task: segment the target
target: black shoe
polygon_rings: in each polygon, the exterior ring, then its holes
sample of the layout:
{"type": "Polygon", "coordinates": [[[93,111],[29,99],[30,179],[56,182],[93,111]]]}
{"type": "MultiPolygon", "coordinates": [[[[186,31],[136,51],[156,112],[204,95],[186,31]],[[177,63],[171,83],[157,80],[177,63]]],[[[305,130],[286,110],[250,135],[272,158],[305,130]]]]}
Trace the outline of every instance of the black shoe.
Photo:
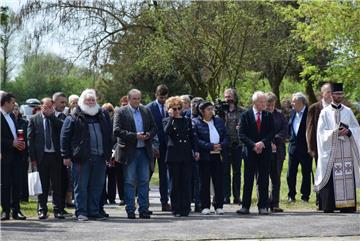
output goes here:
{"type": "Polygon", "coordinates": [[[90,215],[88,217],[89,219],[99,221],[106,220],[106,217],[105,217],[99,213],[100,214],[90,215]]]}
{"type": "Polygon", "coordinates": [[[127,215],[128,219],[135,219],[136,217],[134,212],[129,213],[127,215]]]}
{"type": "Polygon", "coordinates": [[[324,213],[333,213],[334,211],[335,210],[325,209],[324,208],[324,213]]]}
{"type": "Polygon", "coordinates": [[[296,199],[295,201],[295,198],[289,197],[288,198],[287,202],[290,203],[295,203],[296,199]]]}
{"type": "Polygon", "coordinates": [[[65,216],[60,213],[54,213],[54,217],[58,219],[65,219],[65,216]]]}
{"type": "Polygon", "coordinates": [[[106,218],[109,218],[109,214],[104,211],[106,210],[100,210],[99,213],[106,218]]]}
{"type": "Polygon", "coordinates": [[[149,213],[147,212],[143,212],[139,214],[139,218],[142,219],[150,219],[151,217],[149,213]]]}
{"type": "Polygon", "coordinates": [[[38,214],[38,218],[41,220],[47,219],[48,217],[46,212],[39,212],[38,214]]]}
{"type": "Polygon", "coordinates": [[[309,199],[301,199],[303,203],[308,203],[309,201],[309,199]]]}
{"type": "Polygon", "coordinates": [[[74,215],[70,213],[65,210],[61,210],[60,213],[65,217],[71,217],[74,215]]]}
{"type": "Polygon", "coordinates": [[[114,200],[109,200],[109,204],[116,204],[116,201],[114,200]]]}
{"type": "Polygon", "coordinates": [[[250,214],[249,209],[247,208],[242,207],[241,209],[236,211],[237,214],[241,215],[245,215],[250,214]]]}
{"type": "Polygon", "coordinates": [[[241,205],[242,203],[240,199],[234,198],[233,203],[234,204],[236,204],[241,205]]]}
{"type": "Polygon", "coordinates": [[[171,212],[172,210],[171,206],[169,205],[171,204],[166,203],[164,204],[162,204],[162,211],[165,212],[171,212]]]}
{"type": "Polygon", "coordinates": [[[224,198],[224,200],[223,204],[230,204],[230,198],[224,198]]]}
{"type": "Polygon", "coordinates": [[[154,214],[152,213],[154,212],[150,210],[146,210],[148,211],[144,211],[150,215],[154,214]]]}
{"type": "Polygon", "coordinates": [[[66,203],[65,206],[67,208],[75,208],[75,205],[71,203],[66,203]]]}
{"type": "Polygon", "coordinates": [[[272,209],[271,207],[271,211],[275,213],[277,212],[281,212],[285,211],[281,208],[277,207],[273,207],[272,209]]]}
{"type": "Polygon", "coordinates": [[[199,213],[201,213],[202,210],[200,205],[195,205],[195,207],[194,212],[199,213]]]}
{"type": "Polygon", "coordinates": [[[16,220],[26,220],[26,216],[25,216],[20,212],[22,211],[13,211],[12,216],[13,219],[16,220]]]}
{"type": "Polygon", "coordinates": [[[2,212],[1,217],[1,221],[9,220],[10,218],[10,214],[7,212],[2,212]]]}
{"type": "Polygon", "coordinates": [[[124,206],[125,205],[125,201],[124,200],[120,200],[119,206],[124,206]]]}

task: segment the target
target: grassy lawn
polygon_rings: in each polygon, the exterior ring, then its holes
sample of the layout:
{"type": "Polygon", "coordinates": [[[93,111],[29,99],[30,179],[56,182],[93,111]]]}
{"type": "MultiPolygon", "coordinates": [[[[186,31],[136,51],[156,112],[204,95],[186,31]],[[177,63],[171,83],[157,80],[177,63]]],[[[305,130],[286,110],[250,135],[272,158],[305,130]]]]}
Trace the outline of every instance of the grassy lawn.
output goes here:
{"type": "MultiPolygon", "coordinates": [[[[281,200],[280,207],[284,208],[287,211],[295,210],[312,211],[316,211],[315,198],[315,194],[316,193],[312,192],[310,198],[309,203],[305,203],[301,202],[300,197],[301,197],[300,190],[302,176],[301,175],[301,167],[299,167],[297,178],[297,197],[296,195],[297,202],[290,204],[287,203],[287,196],[288,190],[286,178],[286,175],[288,167],[288,162],[289,161],[285,160],[281,177],[281,191],[280,198],[281,200]]],[[[32,217],[36,216],[37,204],[37,199],[31,196],[29,203],[21,203],[21,208],[24,214],[29,217],[32,217]]],[[[154,173],[151,180],[151,185],[159,186],[159,178],[157,164],[154,173]]],[[[254,186],[253,193],[252,202],[252,206],[256,206],[257,202],[256,194],[256,190],[254,186]]],[[[360,189],[357,189],[357,209],[360,210],[360,189]]],[[[49,203],[49,215],[53,216],[52,215],[52,205],[53,204],[49,203]]],[[[315,174],[315,167],[312,168],[315,174]]],[[[73,210],[66,210],[73,213],[73,210]]],[[[243,164],[242,166],[242,172],[243,174],[243,164]]],[[[242,179],[244,178],[242,174],[242,179]]],[[[243,186],[243,180],[242,181],[243,186]]]]}

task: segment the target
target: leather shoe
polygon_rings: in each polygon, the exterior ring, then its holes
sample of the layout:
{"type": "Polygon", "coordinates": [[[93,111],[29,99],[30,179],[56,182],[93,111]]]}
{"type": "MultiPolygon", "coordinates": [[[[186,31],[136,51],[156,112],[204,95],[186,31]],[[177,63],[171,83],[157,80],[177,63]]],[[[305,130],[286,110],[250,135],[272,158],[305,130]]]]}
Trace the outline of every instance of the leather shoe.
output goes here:
{"type": "Polygon", "coordinates": [[[259,208],[259,214],[262,215],[268,215],[269,213],[267,209],[265,208],[259,208]]]}
{"type": "Polygon", "coordinates": [[[39,212],[38,217],[41,221],[42,220],[49,218],[48,217],[46,212],[39,212]]]}
{"type": "Polygon", "coordinates": [[[58,219],[65,219],[65,216],[60,213],[54,213],[54,217],[58,219]]]}
{"type": "Polygon", "coordinates": [[[100,215],[101,215],[106,218],[109,218],[109,214],[105,212],[106,211],[102,209],[102,210],[99,211],[100,215]]]}
{"type": "Polygon", "coordinates": [[[2,212],[1,217],[1,221],[9,220],[10,218],[10,214],[7,212],[2,212]]]}
{"type": "Polygon", "coordinates": [[[165,212],[171,212],[172,210],[171,206],[169,205],[171,204],[165,203],[167,204],[162,204],[162,211],[165,212]]]}
{"type": "Polygon", "coordinates": [[[144,219],[150,219],[151,218],[150,214],[147,213],[147,212],[143,212],[139,214],[139,218],[144,219]]]}
{"type": "Polygon", "coordinates": [[[199,213],[202,211],[201,206],[199,205],[195,205],[195,207],[194,212],[199,213]]]}
{"type": "Polygon", "coordinates": [[[25,216],[20,212],[22,211],[16,211],[14,212],[13,210],[12,217],[14,220],[26,220],[26,216],[25,216]]]}
{"type": "Polygon", "coordinates": [[[288,198],[287,202],[290,203],[294,203],[295,202],[295,198],[289,197],[288,198]]]}
{"type": "Polygon", "coordinates": [[[120,200],[119,206],[124,206],[125,205],[125,201],[124,200],[120,200]]]}
{"type": "Polygon", "coordinates": [[[127,214],[129,220],[130,219],[135,219],[136,217],[134,212],[131,212],[127,214]]]}
{"type": "Polygon", "coordinates": [[[148,211],[144,211],[150,215],[154,214],[152,213],[154,212],[150,210],[146,210],[148,211]]]}
{"type": "Polygon", "coordinates": [[[241,205],[242,203],[240,199],[234,199],[233,202],[233,204],[236,204],[241,205]]]}
{"type": "Polygon", "coordinates": [[[281,212],[285,211],[281,208],[277,207],[273,207],[272,210],[272,212],[276,213],[277,212],[281,212]]]}
{"type": "Polygon", "coordinates": [[[223,204],[230,204],[230,198],[224,198],[223,204]]]}
{"type": "Polygon", "coordinates": [[[248,208],[246,208],[242,207],[241,209],[236,211],[237,214],[242,215],[246,215],[250,213],[248,208]]]}

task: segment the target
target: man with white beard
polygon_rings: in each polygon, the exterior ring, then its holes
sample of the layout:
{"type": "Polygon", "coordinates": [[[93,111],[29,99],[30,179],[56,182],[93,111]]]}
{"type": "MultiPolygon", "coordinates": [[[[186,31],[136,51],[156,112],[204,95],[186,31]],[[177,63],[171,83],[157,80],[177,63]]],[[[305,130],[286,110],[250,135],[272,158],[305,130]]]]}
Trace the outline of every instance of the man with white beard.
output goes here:
{"type": "Polygon", "coordinates": [[[60,144],[64,165],[71,166],[74,191],[75,207],[75,215],[79,221],[86,221],[89,219],[102,220],[106,218],[100,212],[99,207],[105,179],[106,161],[110,159],[112,148],[112,128],[110,119],[108,114],[102,110],[96,101],[96,94],[94,89],[87,89],[82,92],[78,102],[78,106],[65,120],[61,132],[60,144]]]}

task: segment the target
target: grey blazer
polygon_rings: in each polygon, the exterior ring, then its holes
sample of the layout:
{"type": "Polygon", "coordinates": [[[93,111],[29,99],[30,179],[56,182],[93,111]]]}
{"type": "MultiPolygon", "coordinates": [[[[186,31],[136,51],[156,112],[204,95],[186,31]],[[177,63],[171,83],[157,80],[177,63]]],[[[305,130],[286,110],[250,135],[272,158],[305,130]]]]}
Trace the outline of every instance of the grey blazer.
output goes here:
{"type": "MultiPolygon", "coordinates": [[[[29,122],[28,129],[28,139],[29,153],[31,161],[36,161],[39,163],[42,161],[44,153],[45,141],[45,137],[42,113],[41,112],[31,117],[29,122]]],[[[53,114],[50,119],[52,130],[52,140],[54,147],[55,151],[60,155],[60,134],[63,122],[62,120],[58,118],[53,114]]]]}
{"type": "MultiPolygon", "coordinates": [[[[114,126],[113,131],[114,135],[117,139],[117,142],[115,150],[115,159],[119,161],[124,164],[127,164],[133,161],[136,149],[137,143],[137,134],[134,120],[132,111],[129,106],[124,106],[115,110],[114,119],[114,126]]],[[[146,150],[149,160],[150,169],[153,170],[154,168],[152,144],[154,136],[156,135],[157,129],[154,119],[150,111],[143,106],[138,106],[142,117],[143,122],[143,126],[144,132],[150,132],[150,138],[145,141],[145,146],[146,150]]]]}

